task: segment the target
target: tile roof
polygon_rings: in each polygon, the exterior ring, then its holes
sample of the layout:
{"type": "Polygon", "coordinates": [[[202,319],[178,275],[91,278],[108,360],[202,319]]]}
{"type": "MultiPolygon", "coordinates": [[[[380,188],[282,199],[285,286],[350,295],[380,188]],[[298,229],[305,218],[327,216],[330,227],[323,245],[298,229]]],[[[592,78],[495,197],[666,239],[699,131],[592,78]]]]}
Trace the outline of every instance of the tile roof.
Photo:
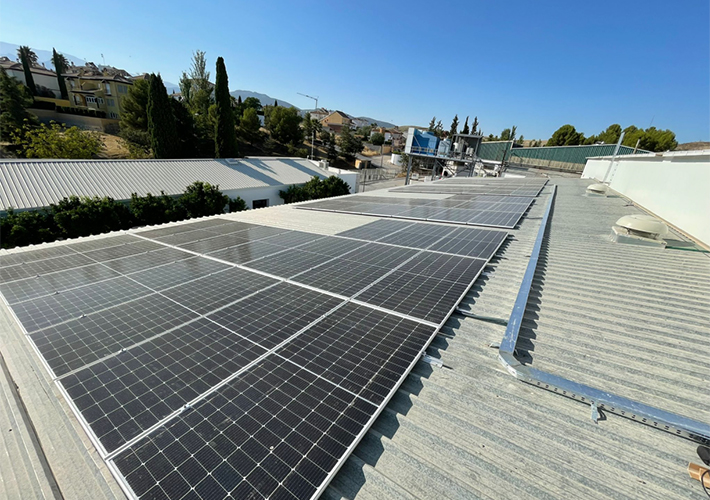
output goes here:
{"type": "Polygon", "coordinates": [[[202,181],[219,186],[222,191],[305,183],[315,175],[327,178],[327,173],[307,159],[298,158],[253,157],[236,160],[199,159],[181,160],[0,160],[0,210],[10,207],[25,209],[47,206],[71,195],[84,196],[108,196],[118,200],[130,199],[133,192],[143,195],[147,193],[158,194],[162,191],[170,195],[181,194],[187,186],[196,181],[202,181]]]}

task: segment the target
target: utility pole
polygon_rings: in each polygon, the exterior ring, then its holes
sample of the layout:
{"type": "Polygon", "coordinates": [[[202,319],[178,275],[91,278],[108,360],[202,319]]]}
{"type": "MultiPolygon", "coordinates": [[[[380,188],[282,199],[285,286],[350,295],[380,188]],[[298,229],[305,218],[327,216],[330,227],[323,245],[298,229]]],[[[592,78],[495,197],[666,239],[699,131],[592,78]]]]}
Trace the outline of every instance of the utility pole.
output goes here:
{"type": "MultiPolygon", "coordinates": [[[[311,160],[315,159],[314,158],[314,150],[315,134],[315,130],[313,127],[312,131],[312,135],[311,154],[311,160]]],[[[315,109],[317,112],[318,106],[318,97],[314,97],[298,92],[297,93],[297,94],[314,100],[315,102],[315,109]]]]}

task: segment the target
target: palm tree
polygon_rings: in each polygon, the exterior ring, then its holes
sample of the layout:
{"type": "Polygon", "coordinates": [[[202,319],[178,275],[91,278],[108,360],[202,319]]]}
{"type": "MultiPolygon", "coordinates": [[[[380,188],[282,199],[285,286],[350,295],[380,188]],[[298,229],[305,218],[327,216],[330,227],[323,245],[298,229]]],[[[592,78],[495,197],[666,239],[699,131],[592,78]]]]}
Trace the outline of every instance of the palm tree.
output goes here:
{"type": "Polygon", "coordinates": [[[37,63],[37,56],[29,46],[20,46],[18,49],[18,60],[22,63],[25,79],[26,86],[28,87],[33,96],[37,95],[37,91],[31,71],[31,66],[37,63]]]}

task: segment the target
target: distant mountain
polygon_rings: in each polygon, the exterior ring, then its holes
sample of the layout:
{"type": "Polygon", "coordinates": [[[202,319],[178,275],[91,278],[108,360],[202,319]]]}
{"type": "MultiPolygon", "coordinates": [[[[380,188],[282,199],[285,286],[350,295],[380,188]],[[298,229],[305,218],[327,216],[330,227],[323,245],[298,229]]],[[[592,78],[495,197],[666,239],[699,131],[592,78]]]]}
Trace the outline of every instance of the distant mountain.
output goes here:
{"type": "MultiPolygon", "coordinates": [[[[17,60],[17,52],[19,45],[9,43],[0,41],[0,56],[4,56],[14,61],[17,60]]],[[[49,69],[54,69],[52,61],[52,51],[39,49],[32,47],[38,58],[38,62],[45,65],[49,69]]],[[[84,65],[85,63],[83,59],[66,53],[62,54],[72,63],[76,65],[84,65]]]]}
{"type": "Polygon", "coordinates": [[[396,126],[395,124],[386,121],[368,117],[357,117],[358,119],[366,121],[369,123],[376,123],[378,126],[386,128],[392,128],[396,126]]]}
{"type": "MultiPolygon", "coordinates": [[[[264,94],[259,93],[246,90],[236,90],[229,93],[237,99],[240,95],[243,101],[249,97],[253,97],[257,98],[261,102],[262,106],[267,105],[273,105],[275,101],[278,101],[279,106],[288,107],[292,107],[298,108],[292,104],[284,100],[280,99],[276,99],[264,94]]],[[[166,85],[167,88],[167,82],[166,85]]]]}

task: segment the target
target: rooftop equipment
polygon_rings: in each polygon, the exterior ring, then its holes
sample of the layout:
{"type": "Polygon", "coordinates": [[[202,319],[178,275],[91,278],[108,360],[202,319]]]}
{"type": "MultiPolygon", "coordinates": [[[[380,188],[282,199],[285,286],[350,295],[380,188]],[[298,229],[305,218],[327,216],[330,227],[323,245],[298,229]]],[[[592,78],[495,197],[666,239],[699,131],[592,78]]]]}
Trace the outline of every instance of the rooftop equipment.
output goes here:
{"type": "Polygon", "coordinates": [[[611,240],[620,243],[628,243],[640,245],[656,246],[665,247],[666,243],[663,239],[669,234],[668,226],[660,220],[652,216],[643,214],[634,214],[621,217],[612,228],[611,240]]]}

